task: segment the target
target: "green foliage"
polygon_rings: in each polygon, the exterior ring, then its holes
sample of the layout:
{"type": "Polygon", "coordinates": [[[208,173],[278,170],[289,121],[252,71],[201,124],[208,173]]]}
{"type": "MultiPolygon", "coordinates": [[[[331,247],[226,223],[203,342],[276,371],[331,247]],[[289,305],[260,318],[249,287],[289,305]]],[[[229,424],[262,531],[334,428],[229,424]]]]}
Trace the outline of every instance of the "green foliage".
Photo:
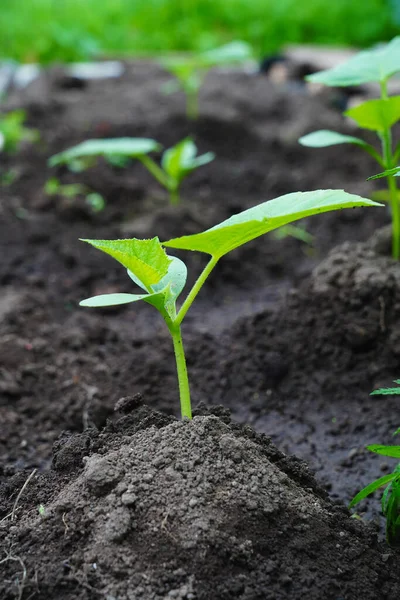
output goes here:
{"type": "Polygon", "coordinates": [[[328,3],[324,0],[309,0],[303,3],[296,0],[282,0],[278,3],[272,0],[195,0],[188,2],[177,0],[111,0],[104,2],[88,0],[2,0],[0,26],[0,55],[21,61],[42,62],[85,60],[100,52],[104,55],[119,53],[154,53],[183,50],[200,51],[219,46],[233,39],[243,39],[255,47],[260,55],[276,51],[288,43],[310,43],[366,47],[375,42],[392,38],[399,30],[391,19],[391,6],[387,0],[369,0],[363,3],[338,0],[328,3]]]}
{"type": "Polygon", "coordinates": [[[146,294],[109,294],[92,297],[81,302],[81,306],[94,307],[112,306],[143,300],[154,306],[162,315],[171,334],[174,346],[179,384],[182,416],[191,418],[191,408],[190,393],[181,333],[181,324],[186,314],[210,273],[222,256],[231,250],[263,234],[303,217],[341,208],[350,208],[360,206],[380,206],[375,202],[340,191],[328,190],[320,190],[312,192],[289,194],[242,212],[202,233],[175,239],[162,243],[156,238],[148,240],[129,239],[123,240],[83,240],[114,258],[126,268],[131,278],[146,294]],[[167,255],[163,247],[181,248],[211,253],[211,259],[198,278],[178,312],[176,308],[176,301],[186,282],[186,267],[180,259],[167,255]]]}
{"type": "Polygon", "coordinates": [[[126,165],[125,160],[134,158],[139,160],[165,189],[169,192],[171,204],[179,204],[179,191],[180,185],[184,178],[199,167],[212,161],[215,156],[212,151],[196,157],[197,147],[191,138],[186,138],[162,154],[161,169],[148,154],[152,152],[159,151],[162,147],[159,143],[151,139],[143,138],[121,138],[119,139],[98,139],[88,140],[50,158],[49,165],[54,166],[65,164],[73,166],[73,170],[82,169],[86,166],[92,166],[94,159],[98,156],[103,156],[114,166],[122,167],[126,165]]]}
{"type": "MultiPolygon", "coordinates": [[[[180,89],[185,92],[187,101],[186,110],[188,118],[193,120],[198,118],[198,96],[202,83],[207,72],[210,68],[221,65],[244,62],[252,57],[252,51],[250,46],[244,42],[240,41],[235,41],[218,48],[203,52],[186,55],[172,56],[164,58],[161,62],[162,66],[176,77],[177,81],[177,85],[175,89],[180,89]]],[[[175,91],[174,88],[169,88],[169,91],[175,91]]]]}
{"type": "MultiPolygon", "coordinates": [[[[382,497],[381,505],[383,514],[386,518],[386,535],[388,543],[393,546],[400,546],[400,463],[395,468],[393,472],[374,481],[361,490],[352,500],[348,506],[351,508],[381,487],[387,485],[382,497]]],[[[400,446],[375,444],[367,446],[368,450],[380,455],[395,458],[400,458],[400,446]]],[[[400,395],[400,387],[394,388],[383,388],[373,391],[370,395],[400,395]]],[[[394,432],[394,436],[400,432],[400,428],[394,432]]],[[[395,384],[400,384],[400,380],[395,380],[395,384]]]]}
{"type": "Polygon", "coordinates": [[[359,127],[375,131],[379,138],[381,145],[381,152],[357,137],[343,135],[332,131],[325,130],[317,131],[302,137],[299,141],[303,146],[322,147],[345,143],[350,143],[360,146],[372,156],[385,171],[368,179],[376,179],[387,176],[389,196],[392,216],[392,254],[395,259],[400,259],[400,209],[399,194],[396,183],[393,177],[399,173],[393,167],[400,155],[400,143],[394,150],[392,138],[392,127],[400,120],[400,96],[387,97],[387,80],[400,70],[400,35],[382,47],[359,53],[346,62],[334,68],[306,77],[310,81],[334,86],[355,85],[368,82],[380,83],[381,89],[381,98],[367,101],[345,112],[345,116],[352,118],[359,127]]]}
{"type": "Polygon", "coordinates": [[[393,126],[400,119],[400,96],[394,96],[392,97],[383,99],[369,100],[343,113],[355,121],[359,127],[382,133],[393,126]]]}
{"type": "Polygon", "coordinates": [[[22,142],[34,142],[39,139],[39,135],[37,131],[23,126],[26,119],[26,113],[22,110],[16,110],[0,116],[0,149],[2,149],[6,152],[13,153],[17,151],[22,142]]]}

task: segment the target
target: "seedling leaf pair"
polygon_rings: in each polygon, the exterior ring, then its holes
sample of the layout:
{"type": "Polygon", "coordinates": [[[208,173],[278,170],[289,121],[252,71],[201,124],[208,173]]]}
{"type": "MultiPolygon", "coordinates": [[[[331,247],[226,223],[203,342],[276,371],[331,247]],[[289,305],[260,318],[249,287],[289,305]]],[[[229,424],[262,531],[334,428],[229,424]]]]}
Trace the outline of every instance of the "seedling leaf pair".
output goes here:
{"type": "Polygon", "coordinates": [[[179,201],[179,187],[184,178],[199,167],[211,162],[215,157],[214,153],[210,152],[196,157],[197,147],[191,138],[186,138],[165,152],[162,158],[161,169],[148,154],[152,152],[161,150],[162,146],[154,140],[145,138],[119,138],[117,139],[98,139],[88,140],[54,156],[49,161],[49,166],[55,166],[65,164],[76,166],[78,164],[81,169],[85,166],[90,166],[92,160],[98,156],[103,156],[114,165],[124,166],[124,160],[131,158],[139,159],[154,177],[170,194],[170,202],[176,205],[179,201]]]}

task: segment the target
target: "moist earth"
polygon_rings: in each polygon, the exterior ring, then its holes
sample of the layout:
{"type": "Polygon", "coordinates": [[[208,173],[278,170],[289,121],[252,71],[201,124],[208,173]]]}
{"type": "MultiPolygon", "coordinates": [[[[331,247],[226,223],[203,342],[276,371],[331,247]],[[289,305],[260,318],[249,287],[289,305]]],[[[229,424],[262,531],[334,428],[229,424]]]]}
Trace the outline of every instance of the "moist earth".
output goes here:
{"type": "MultiPolygon", "coordinates": [[[[194,404],[223,405],[231,410],[233,424],[222,410],[210,414],[203,408],[191,424],[174,420],[180,410],[171,342],[157,313],[146,304],[98,311],[78,308],[78,300],[97,293],[132,290],[124,270],[109,258],[79,242],[78,238],[169,237],[198,232],[258,202],[298,190],[337,188],[369,197],[374,189],[364,179],[377,170],[372,160],[352,147],[309,150],[297,144],[298,137],[319,127],[355,134],[327,94],[314,97],[298,84],[274,85],[265,75],[228,71],[210,73],[200,95],[200,121],[190,125],[185,118],[183,97],[162,93],[169,76],[154,64],[127,62],[124,75],[117,81],[76,84],[53,68],[26,89],[10,94],[6,107],[25,107],[29,124],[40,131],[40,142],[4,159],[3,169],[13,174],[12,184],[2,186],[0,205],[1,282],[0,317],[1,512],[5,557],[0,564],[4,598],[304,598],[398,598],[397,553],[375,538],[381,527],[378,497],[373,497],[358,508],[362,521],[351,519],[344,506],[361,487],[394,468],[394,461],[366,452],[366,443],[393,443],[392,432],[399,426],[397,397],[369,397],[370,392],[399,378],[400,336],[399,265],[390,258],[390,230],[377,228],[390,222],[386,208],[335,212],[304,220],[300,225],[315,237],[313,247],[288,236],[278,240],[270,233],[222,259],[185,320],[183,331],[194,404]],[[169,207],[167,197],[137,162],[121,170],[102,162],[82,173],[48,169],[47,157],[89,137],[152,136],[167,147],[192,133],[200,152],[214,151],[218,158],[184,181],[181,206],[169,207]],[[95,214],[80,196],[72,201],[44,194],[45,181],[55,175],[64,183],[80,182],[106,198],[105,210],[95,214]],[[120,398],[133,398],[131,405],[141,404],[138,393],[151,409],[142,406],[119,418],[114,417],[114,405],[120,398]],[[33,469],[37,468],[14,508],[14,503],[33,469]]],[[[180,254],[189,267],[189,284],[195,280],[207,257],[193,253],[180,254]]]]}

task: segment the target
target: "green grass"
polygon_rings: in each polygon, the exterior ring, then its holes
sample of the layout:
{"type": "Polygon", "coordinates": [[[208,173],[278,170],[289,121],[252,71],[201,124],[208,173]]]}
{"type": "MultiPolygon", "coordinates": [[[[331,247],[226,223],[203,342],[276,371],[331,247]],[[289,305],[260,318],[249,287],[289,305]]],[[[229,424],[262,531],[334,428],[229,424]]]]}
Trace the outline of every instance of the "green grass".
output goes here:
{"type": "Polygon", "coordinates": [[[295,0],[163,0],[1,0],[0,13],[0,57],[12,58],[23,62],[36,61],[45,62],[83,60],[98,53],[109,54],[126,54],[155,53],[170,50],[208,49],[233,39],[242,39],[251,43],[258,54],[276,51],[285,43],[309,43],[344,44],[364,47],[380,40],[388,40],[400,31],[393,21],[393,0],[295,0]]]}

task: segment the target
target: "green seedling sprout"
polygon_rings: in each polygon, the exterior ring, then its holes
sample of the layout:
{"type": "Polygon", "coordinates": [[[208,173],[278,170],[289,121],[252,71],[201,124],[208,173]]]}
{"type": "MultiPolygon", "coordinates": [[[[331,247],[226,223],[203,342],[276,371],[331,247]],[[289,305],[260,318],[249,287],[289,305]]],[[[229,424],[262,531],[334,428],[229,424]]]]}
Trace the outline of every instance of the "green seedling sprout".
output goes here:
{"type": "Polygon", "coordinates": [[[136,239],[110,240],[82,240],[113,257],[127,269],[129,277],[145,292],[140,294],[119,293],[96,296],[82,301],[79,305],[89,307],[105,307],[125,304],[142,300],[154,306],[162,315],[171,335],[175,354],[180,396],[181,415],[190,419],[192,416],[189,383],[180,325],[206,280],[220,259],[229,252],[266,233],[305,217],[337,209],[365,206],[382,206],[375,202],[347,193],[342,190],[316,190],[318,191],[292,193],[266,202],[235,215],[215,226],[201,233],[180,237],[161,243],[157,237],[144,240],[136,239]],[[166,254],[164,247],[185,250],[203,252],[212,256],[177,312],[176,302],[185,285],[188,270],[182,260],[166,254]]]}
{"type": "Polygon", "coordinates": [[[70,200],[80,195],[84,197],[87,204],[89,205],[93,212],[101,212],[105,206],[105,201],[102,195],[96,192],[92,192],[84,184],[63,184],[56,178],[50,178],[45,185],[44,191],[49,196],[53,196],[57,195],[70,200]]]}
{"type": "Polygon", "coordinates": [[[165,88],[169,93],[174,91],[181,90],[186,94],[186,111],[187,117],[191,120],[197,119],[199,115],[199,104],[198,100],[200,88],[209,69],[213,67],[244,62],[252,58],[252,52],[251,48],[247,43],[240,41],[235,41],[209,51],[177,56],[166,57],[161,62],[162,66],[173,75],[176,79],[175,85],[169,85],[165,88]]]}
{"type": "Polygon", "coordinates": [[[103,156],[113,164],[122,164],[121,159],[133,158],[139,160],[153,176],[169,193],[171,204],[176,205],[180,202],[179,191],[183,179],[196,169],[212,161],[215,156],[211,151],[197,157],[197,147],[191,138],[186,138],[163,153],[160,167],[148,154],[161,150],[161,145],[152,139],[142,138],[120,138],[118,139],[95,139],[86,141],[52,157],[49,162],[50,166],[56,166],[62,164],[68,164],[90,160],[98,156],[103,156]]]}
{"type": "Polygon", "coordinates": [[[26,119],[26,113],[22,110],[14,110],[0,117],[0,150],[10,153],[16,152],[22,142],[36,142],[39,138],[39,131],[23,126],[26,119]]]}
{"type": "Polygon", "coordinates": [[[380,151],[360,138],[341,134],[330,130],[317,131],[304,136],[298,141],[305,146],[318,148],[342,144],[353,144],[362,148],[371,155],[385,171],[376,177],[386,176],[388,184],[388,199],[391,208],[392,222],[392,254],[395,259],[400,259],[400,201],[399,194],[394,176],[398,174],[399,169],[393,169],[400,156],[400,143],[393,147],[392,128],[400,119],[400,96],[388,96],[388,80],[400,70],[400,35],[383,47],[361,52],[356,55],[346,62],[331,69],[314,74],[307,77],[307,81],[323,84],[329,86],[348,86],[374,82],[380,85],[380,98],[367,101],[343,113],[354,120],[360,128],[374,131],[380,139],[380,151]]]}
{"type": "MultiPolygon", "coordinates": [[[[393,471],[393,472],[374,481],[361,490],[352,500],[348,507],[351,508],[381,487],[387,486],[383,494],[381,502],[382,510],[383,514],[386,518],[386,538],[389,545],[394,546],[400,546],[400,461],[393,471]]],[[[367,449],[379,455],[400,459],[400,446],[390,445],[382,445],[374,444],[367,446],[367,449]]],[[[400,395],[400,387],[395,387],[391,388],[382,388],[374,391],[370,395],[400,395]]],[[[396,435],[400,433],[400,427],[392,434],[396,435]]],[[[400,380],[395,380],[394,383],[400,385],[400,380]]]]}

